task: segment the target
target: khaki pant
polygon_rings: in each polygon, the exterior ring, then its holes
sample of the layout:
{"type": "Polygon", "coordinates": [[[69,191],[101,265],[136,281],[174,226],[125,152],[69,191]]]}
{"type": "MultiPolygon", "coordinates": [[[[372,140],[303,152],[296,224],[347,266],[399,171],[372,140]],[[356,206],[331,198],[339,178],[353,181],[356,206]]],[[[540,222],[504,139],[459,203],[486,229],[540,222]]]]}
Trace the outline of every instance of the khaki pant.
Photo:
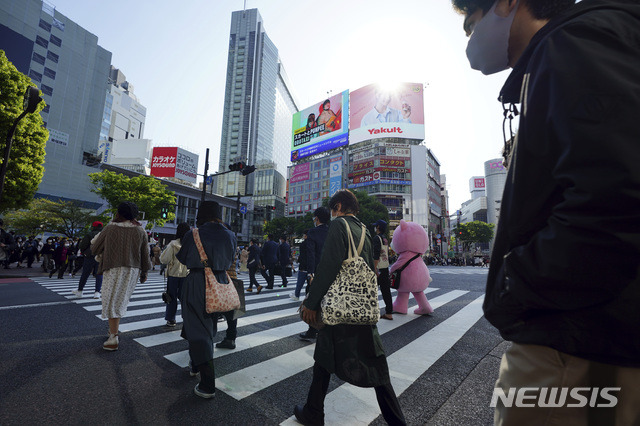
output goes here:
{"type": "MultiPolygon", "coordinates": [[[[527,404],[535,404],[535,407],[516,407],[517,395],[513,400],[513,407],[507,408],[498,398],[494,418],[494,424],[504,426],[543,425],[574,426],[623,426],[640,425],[640,368],[619,367],[601,364],[566,354],[545,346],[514,343],[503,355],[496,387],[508,395],[511,388],[568,388],[566,402],[559,407],[539,407],[538,389],[530,389],[523,393],[527,398],[519,400],[527,404]],[[590,407],[590,405],[611,404],[612,398],[602,398],[601,389],[605,387],[621,388],[606,393],[618,399],[614,408],[590,407]],[[584,407],[567,407],[571,404],[579,404],[580,400],[571,397],[571,390],[582,387],[590,389],[580,390],[580,394],[588,399],[584,407]],[[598,388],[599,399],[593,396],[595,391],[591,388],[598,388]]],[[[545,401],[549,402],[549,397],[553,390],[547,390],[545,401]]],[[[562,389],[557,389],[558,396],[562,389]]]]}

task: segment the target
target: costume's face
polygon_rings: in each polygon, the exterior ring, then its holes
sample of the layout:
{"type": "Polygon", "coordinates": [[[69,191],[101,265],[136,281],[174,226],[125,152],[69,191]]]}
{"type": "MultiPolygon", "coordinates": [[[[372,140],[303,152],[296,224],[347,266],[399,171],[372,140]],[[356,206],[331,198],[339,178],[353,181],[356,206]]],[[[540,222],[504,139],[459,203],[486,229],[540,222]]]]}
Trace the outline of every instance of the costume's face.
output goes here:
{"type": "Polygon", "coordinates": [[[328,102],[323,105],[323,109],[326,111],[330,109],[330,103],[328,102]]]}

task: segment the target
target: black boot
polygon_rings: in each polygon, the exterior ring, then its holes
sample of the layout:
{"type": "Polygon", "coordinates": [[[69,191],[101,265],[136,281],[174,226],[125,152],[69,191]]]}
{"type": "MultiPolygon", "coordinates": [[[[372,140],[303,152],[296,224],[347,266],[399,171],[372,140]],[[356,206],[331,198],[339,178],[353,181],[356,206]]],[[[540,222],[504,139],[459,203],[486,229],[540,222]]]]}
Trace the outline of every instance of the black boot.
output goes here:
{"type": "Polygon", "coordinates": [[[206,363],[201,364],[197,366],[198,370],[200,373],[200,383],[198,383],[194,389],[194,393],[198,396],[205,398],[211,398],[215,397],[215,372],[214,367],[213,360],[211,360],[206,363]]]}
{"type": "Polygon", "coordinates": [[[318,425],[319,426],[324,425],[324,418],[319,418],[313,417],[305,408],[307,407],[300,405],[296,405],[294,408],[294,414],[298,422],[306,426],[314,426],[318,425]]]}
{"type": "Polygon", "coordinates": [[[220,342],[216,344],[216,348],[234,349],[236,348],[235,341],[236,340],[230,340],[225,338],[225,339],[220,342]]]}

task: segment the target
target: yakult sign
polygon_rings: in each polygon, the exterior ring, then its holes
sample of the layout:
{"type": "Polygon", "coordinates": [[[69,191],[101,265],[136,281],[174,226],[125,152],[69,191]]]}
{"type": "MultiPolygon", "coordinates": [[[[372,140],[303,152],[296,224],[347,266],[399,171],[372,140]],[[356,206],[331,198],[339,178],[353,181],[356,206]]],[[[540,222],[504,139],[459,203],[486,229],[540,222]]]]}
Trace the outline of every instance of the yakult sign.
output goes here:
{"type": "Polygon", "coordinates": [[[197,175],[198,155],[177,147],[154,147],[151,162],[151,175],[158,177],[171,177],[194,183],[196,183],[197,175]]]}

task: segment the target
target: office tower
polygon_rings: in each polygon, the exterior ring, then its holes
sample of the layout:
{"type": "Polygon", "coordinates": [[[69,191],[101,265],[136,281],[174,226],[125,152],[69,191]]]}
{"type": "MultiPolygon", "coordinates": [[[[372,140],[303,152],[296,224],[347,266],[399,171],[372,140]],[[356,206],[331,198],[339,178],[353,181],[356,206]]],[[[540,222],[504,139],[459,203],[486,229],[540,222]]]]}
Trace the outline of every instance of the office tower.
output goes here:
{"type": "Polygon", "coordinates": [[[22,72],[28,75],[40,89],[47,105],[41,113],[50,136],[46,146],[45,174],[35,196],[56,199],[81,200],[87,207],[98,208],[103,204],[98,196],[90,191],[89,173],[98,172],[96,158],[107,89],[111,53],[99,46],[97,37],[56,10],[51,4],[38,0],[21,0],[23,1],[0,2],[0,49],[5,50],[8,58],[22,72]]]}
{"type": "Polygon", "coordinates": [[[216,192],[225,196],[252,194],[255,204],[276,206],[278,215],[283,215],[287,167],[289,163],[292,116],[298,109],[276,47],[265,31],[262,19],[257,9],[232,12],[227,71],[223,123],[219,161],[219,171],[226,171],[231,163],[243,160],[259,169],[245,178],[239,173],[231,173],[218,178],[216,192]]]}

